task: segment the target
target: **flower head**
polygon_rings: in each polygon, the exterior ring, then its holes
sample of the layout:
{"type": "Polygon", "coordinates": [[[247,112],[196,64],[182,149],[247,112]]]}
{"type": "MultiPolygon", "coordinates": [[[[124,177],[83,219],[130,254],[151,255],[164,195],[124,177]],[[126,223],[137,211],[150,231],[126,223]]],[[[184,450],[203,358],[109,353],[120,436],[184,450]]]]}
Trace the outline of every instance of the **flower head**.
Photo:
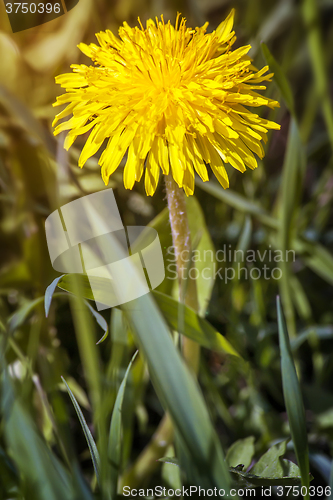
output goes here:
{"type": "Polygon", "coordinates": [[[223,187],[227,188],[230,183],[223,163],[229,163],[243,173],[247,167],[256,168],[257,162],[253,152],[262,159],[264,152],[261,141],[265,142],[268,129],[280,129],[279,125],[255,114],[245,107],[278,106],[278,102],[263,96],[255,91],[267,88],[260,83],[272,79],[267,66],[258,71],[247,56],[250,45],[231,50],[236,38],[232,30],[234,10],[212,33],[206,33],[208,23],[201,27],[193,29],[186,27],[186,20],[178,16],[174,27],[170,22],[148,20],[145,26],[131,28],[126,22],[119,30],[119,39],[109,30],[96,34],[99,44],[79,44],[80,50],[94,62],[94,66],[72,65],[73,73],[59,75],[55,80],[67,91],[59,97],[55,105],[68,104],[66,108],[55,117],[54,124],[61,118],[73,114],[69,120],[57,126],[54,133],[69,130],[64,144],[67,150],[78,136],[90,132],[79,158],[80,167],[99,150],[107,138],[107,144],[99,160],[103,180],[107,184],[110,176],[117,168],[127,152],[127,157],[124,169],[124,185],[131,190],[135,182],[140,180],[145,169],[145,187],[148,195],[153,195],[159,180],[160,168],[164,174],[171,173],[178,185],[184,188],[187,195],[194,192],[194,171],[204,180],[208,180],[207,166],[208,164],[223,187]]]}

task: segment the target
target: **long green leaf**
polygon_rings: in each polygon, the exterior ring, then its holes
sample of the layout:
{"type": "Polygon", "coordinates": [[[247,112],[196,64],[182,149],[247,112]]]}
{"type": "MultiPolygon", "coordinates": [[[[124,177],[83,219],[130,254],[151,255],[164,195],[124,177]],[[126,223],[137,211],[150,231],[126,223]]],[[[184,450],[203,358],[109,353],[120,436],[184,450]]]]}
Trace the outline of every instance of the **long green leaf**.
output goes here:
{"type": "MultiPolygon", "coordinates": [[[[280,191],[280,212],[281,224],[278,234],[279,246],[283,256],[285,256],[287,251],[290,247],[291,236],[294,231],[296,210],[301,182],[300,166],[302,146],[296,122],[292,117],[289,129],[287,148],[284,160],[281,186],[280,191]]],[[[290,267],[290,263],[283,259],[280,263],[282,276],[279,282],[280,289],[290,335],[294,337],[296,333],[295,318],[292,296],[290,275],[291,271],[290,267]]]]}
{"type": "Polygon", "coordinates": [[[161,314],[150,295],[146,295],[121,307],[125,312],[139,344],[147,360],[153,383],[164,407],[168,410],[181,440],[190,456],[195,469],[201,472],[211,486],[223,488],[228,492],[229,488],[229,474],[225,464],[221,447],[211,422],[202,394],[172,341],[169,330],[161,314]]]}
{"type": "Polygon", "coordinates": [[[306,30],[308,44],[313,72],[315,80],[316,92],[320,102],[330,141],[332,150],[333,150],[333,113],[332,102],[330,97],[329,82],[326,69],[324,45],[321,37],[320,18],[318,6],[320,4],[314,0],[302,0],[302,10],[304,22],[306,30]]]}
{"type": "Polygon", "coordinates": [[[108,458],[111,464],[110,478],[111,482],[111,495],[112,499],[116,499],[119,470],[121,465],[122,435],[122,411],[124,395],[127,381],[130,370],[138,351],[136,351],[128,366],[118,391],[112,415],[109,435],[108,454],[108,458]]]}
{"type": "Polygon", "coordinates": [[[100,480],[100,460],[98,450],[92,435],[79,405],[74,395],[63,377],[61,377],[63,382],[65,385],[73,405],[78,417],[86,439],[90,453],[94,468],[96,476],[98,483],[100,480]]]}
{"type": "MultiPolygon", "coordinates": [[[[223,352],[234,356],[241,357],[237,352],[227,340],[227,339],[217,332],[207,321],[196,314],[194,310],[184,305],[183,307],[184,317],[184,330],[180,332],[180,333],[197,342],[202,346],[219,352],[223,352]]],[[[179,303],[174,299],[162,293],[154,291],[153,295],[157,303],[167,322],[172,329],[177,330],[178,324],[178,307],[179,303]]]]}
{"type": "Polygon", "coordinates": [[[288,334],[281,306],[279,297],[277,297],[277,308],[279,336],[281,359],[281,365],[283,392],[292,437],[295,451],[302,478],[302,485],[309,489],[309,456],[305,414],[300,386],[297,376],[295,367],[291,351],[288,334]]]}

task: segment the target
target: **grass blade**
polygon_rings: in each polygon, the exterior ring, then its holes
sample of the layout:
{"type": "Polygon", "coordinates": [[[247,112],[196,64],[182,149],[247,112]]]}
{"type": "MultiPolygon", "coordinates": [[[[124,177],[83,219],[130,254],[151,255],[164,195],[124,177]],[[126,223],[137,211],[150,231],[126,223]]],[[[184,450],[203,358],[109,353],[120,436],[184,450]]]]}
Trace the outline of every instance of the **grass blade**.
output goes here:
{"type": "Polygon", "coordinates": [[[308,44],[313,72],[315,81],[317,95],[321,104],[324,119],[326,123],[327,130],[332,150],[333,148],[333,114],[332,103],[330,98],[329,83],[326,70],[324,45],[321,37],[320,20],[318,4],[315,0],[303,0],[302,5],[302,11],[307,34],[308,44]]]}
{"type": "Polygon", "coordinates": [[[36,308],[43,303],[43,297],[39,297],[27,303],[23,306],[10,317],[8,323],[8,330],[10,334],[14,332],[17,328],[19,328],[32,311],[36,308]]]}
{"type": "MultiPolygon", "coordinates": [[[[47,318],[49,311],[51,305],[55,290],[61,281],[66,275],[62,275],[56,278],[47,288],[45,293],[44,300],[45,314],[47,318]]],[[[104,334],[100,340],[96,343],[97,345],[104,341],[108,335],[108,325],[106,321],[103,316],[99,313],[86,301],[84,302],[96,320],[96,321],[103,330],[104,334]]],[[[33,302],[37,304],[44,299],[40,298],[33,302]]],[[[89,280],[83,275],[83,283],[85,278],[89,280]]]]}
{"type": "Polygon", "coordinates": [[[111,464],[110,478],[111,482],[111,498],[116,500],[117,493],[118,475],[121,464],[122,424],[122,408],[125,390],[128,377],[131,367],[137,355],[138,351],[136,351],[128,366],[118,391],[112,415],[109,434],[108,457],[111,464]]]}
{"type": "Polygon", "coordinates": [[[45,312],[45,316],[48,317],[48,315],[52,300],[54,293],[55,290],[59,282],[62,278],[65,275],[61,275],[53,280],[51,284],[47,287],[45,294],[44,301],[45,312]]]}
{"type": "Polygon", "coordinates": [[[280,298],[277,296],[277,309],[279,337],[281,360],[282,381],[284,398],[289,421],[290,429],[293,441],[295,451],[302,478],[302,485],[309,489],[309,456],[305,414],[300,386],[297,376],[295,366],[293,361],[287,329],[280,302],[280,298]]]}
{"type": "Polygon", "coordinates": [[[252,215],[266,226],[276,229],[279,227],[280,223],[278,219],[272,216],[264,209],[259,205],[230,189],[223,189],[222,186],[217,183],[212,181],[208,182],[204,182],[198,178],[196,180],[196,185],[201,189],[234,208],[248,215],[252,215]]]}
{"type": "Polygon", "coordinates": [[[224,488],[228,493],[230,477],[224,459],[222,450],[209,416],[203,397],[196,383],[182,359],[172,340],[169,330],[161,314],[150,295],[146,295],[138,299],[122,306],[136,336],[138,342],[146,358],[153,383],[163,405],[169,412],[181,441],[190,455],[194,468],[201,471],[209,484],[213,487],[224,488]]]}
{"type": "Polygon", "coordinates": [[[92,435],[88,426],[78,403],[74,395],[63,377],[61,377],[63,382],[65,385],[69,395],[78,417],[86,439],[90,453],[95,472],[98,484],[100,480],[100,460],[98,450],[92,435]]]}
{"type": "Polygon", "coordinates": [[[320,244],[316,242],[312,242],[299,239],[293,242],[293,245],[296,251],[302,254],[302,258],[308,267],[320,276],[324,280],[331,285],[333,284],[333,257],[330,251],[326,248],[320,244]]]}
{"type": "Polygon", "coordinates": [[[102,315],[95,310],[87,301],[84,301],[87,306],[93,315],[100,327],[104,330],[104,334],[101,338],[97,343],[97,345],[104,341],[108,335],[108,324],[102,315]]]}
{"type": "MultiPolygon", "coordinates": [[[[289,129],[287,148],[284,160],[283,168],[282,181],[280,191],[280,209],[281,225],[278,235],[280,248],[282,255],[286,255],[287,250],[290,248],[291,234],[293,233],[296,222],[297,208],[302,181],[301,170],[301,158],[302,146],[296,122],[292,117],[289,129]]],[[[290,335],[294,337],[296,333],[295,318],[290,281],[290,263],[283,259],[280,263],[281,272],[280,289],[290,335]]]]}

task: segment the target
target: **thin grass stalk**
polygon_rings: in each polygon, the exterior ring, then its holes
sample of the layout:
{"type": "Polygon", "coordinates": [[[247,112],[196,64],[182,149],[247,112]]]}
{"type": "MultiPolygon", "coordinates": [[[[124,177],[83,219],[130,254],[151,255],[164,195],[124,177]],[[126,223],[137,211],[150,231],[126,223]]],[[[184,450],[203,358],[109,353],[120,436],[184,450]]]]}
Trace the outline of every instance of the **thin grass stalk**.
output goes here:
{"type": "Polygon", "coordinates": [[[323,115],[326,125],[328,135],[332,151],[333,151],[333,113],[332,102],[330,98],[329,87],[329,81],[327,77],[327,71],[325,61],[325,55],[324,46],[321,33],[319,14],[319,3],[315,0],[303,0],[302,5],[302,12],[307,34],[307,39],[316,88],[317,96],[321,105],[323,115]]]}

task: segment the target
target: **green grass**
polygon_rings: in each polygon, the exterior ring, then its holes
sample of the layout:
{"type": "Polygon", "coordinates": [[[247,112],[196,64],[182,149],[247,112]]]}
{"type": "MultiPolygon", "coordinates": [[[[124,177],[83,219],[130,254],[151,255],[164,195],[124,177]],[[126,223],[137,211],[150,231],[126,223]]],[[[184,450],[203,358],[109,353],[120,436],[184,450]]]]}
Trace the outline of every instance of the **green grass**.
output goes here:
{"type": "MultiPolygon", "coordinates": [[[[187,200],[191,236],[198,254],[208,258],[197,262],[199,313],[179,304],[171,267],[157,291],[123,307],[97,312],[87,279],[72,274],[61,277],[52,269],[46,243],[44,224],[46,217],[59,206],[84,195],[104,189],[95,157],[81,171],[76,164],[83,143],[78,141],[68,154],[62,149],[63,137],[56,141],[50,132],[55,95],[54,75],[68,71],[70,62],[84,62],[75,46],[80,41],[92,41],[95,32],[110,27],[160,13],[157,4],[123,2],[114,7],[102,0],[86,2],[84,10],[56,20],[49,31],[38,28],[10,36],[4,15],[0,15],[0,51],[4,55],[0,68],[0,255],[0,499],[39,500],[115,500],[125,485],[141,488],[199,485],[206,488],[257,487],[257,499],[262,486],[307,487],[322,487],[324,499],[332,482],[333,392],[331,384],[333,360],[332,102],[331,98],[333,27],[329,20],[333,13],[329,2],[302,1],[247,2],[166,3],[166,14],[180,9],[192,25],[209,20],[212,28],[235,6],[237,43],[251,43],[256,66],[268,63],[275,76],[265,93],[282,104],[267,117],[281,123],[281,131],[270,132],[265,155],[257,170],[242,174],[228,168],[231,189],[225,190],[214,180],[196,183],[195,197],[187,200]],[[202,348],[200,371],[196,382],[178,350],[182,334],[199,343],[202,348]],[[175,427],[172,447],[153,435],[167,411],[175,427]],[[226,282],[225,267],[237,271],[238,263],[250,273],[255,266],[262,270],[260,278],[245,279],[245,272],[226,282]],[[229,249],[257,255],[257,262],[228,261],[229,249]],[[275,251],[293,251],[289,262],[274,261],[275,251]],[[211,279],[204,279],[201,272],[206,268],[222,271],[211,279]],[[266,264],[270,278],[263,277],[266,264]]],[[[125,191],[119,169],[110,180],[125,225],[149,225],[158,231],[167,267],[172,261],[168,248],[172,243],[162,182],[153,198],[146,198],[142,182],[132,191],[125,191]]],[[[168,438],[173,432],[167,422],[163,430],[168,438]]]]}

